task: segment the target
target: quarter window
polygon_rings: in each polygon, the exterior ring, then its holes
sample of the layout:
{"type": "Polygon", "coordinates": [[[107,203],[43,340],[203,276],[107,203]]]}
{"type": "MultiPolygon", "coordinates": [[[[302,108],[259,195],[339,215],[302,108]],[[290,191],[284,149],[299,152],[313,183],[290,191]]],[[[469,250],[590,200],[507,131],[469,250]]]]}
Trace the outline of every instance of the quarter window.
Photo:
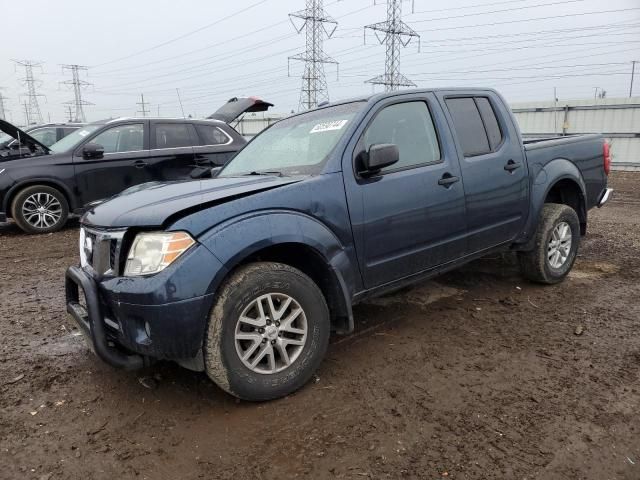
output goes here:
{"type": "Polygon", "coordinates": [[[201,140],[201,145],[217,145],[229,143],[230,139],[218,126],[200,124],[196,124],[195,126],[199,136],[201,140]]]}
{"type": "Polygon", "coordinates": [[[104,146],[104,153],[114,153],[140,151],[144,149],[144,128],[143,124],[126,124],[112,127],[97,135],[91,142],[104,146]]]}
{"type": "Polygon", "coordinates": [[[382,172],[404,168],[439,161],[441,157],[440,150],[434,123],[426,103],[421,101],[416,101],[391,105],[380,111],[368,127],[363,137],[364,147],[367,151],[374,144],[393,144],[397,145],[400,157],[399,162],[382,170],[382,172]]]}
{"type": "Polygon", "coordinates": [[[484,97],[477,97],[475,100],[484,123],[490,146],[491,151],[495,151],[502,142],[502,135],[496,115],[488,98],[484,97]]]}

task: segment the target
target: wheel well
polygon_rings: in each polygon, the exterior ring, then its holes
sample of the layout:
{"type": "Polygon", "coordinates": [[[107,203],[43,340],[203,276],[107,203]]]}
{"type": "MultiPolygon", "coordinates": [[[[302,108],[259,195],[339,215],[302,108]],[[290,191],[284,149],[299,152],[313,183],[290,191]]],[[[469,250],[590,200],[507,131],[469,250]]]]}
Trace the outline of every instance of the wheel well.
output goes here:
{"type": "Polygon", "coordinates": [[[579,218],[581,234],[586,234],[587,216],[584,197],[580,188],[577,183],[572,180],[564,179],[555,183],[545,198],[545,203],[555,203],[567,205],[575,210],[579,218]]]}
{"type": "Polygon", "coordinates": [[[321,290],[326,300],[330,313],[332,330],[339,332],[346,332],[350,331],[349,318],[349,309],[346,303],[338,278],[333,270],[316,250],[304,244],[290,243],[284,243],[259,250],[243,260],[238,266],[258,261],[271,261],[286,264],[301,271],[310,277],[321,290]]]}
{"type": "Polygon", "coordinates": [[[63,195],[69,207],[69,210],[72,210],[72,205],[71,200],[67,191],[55,182],[34,180],[35,181],[28,181],[19,185],[11,192],[9,196],[6,200],[6,213],[8,217],[12,218],[12,205],[15,198],[20,192],[27,188],[40,185],[45,186],[56,189],[58,191],[63,195]]]}

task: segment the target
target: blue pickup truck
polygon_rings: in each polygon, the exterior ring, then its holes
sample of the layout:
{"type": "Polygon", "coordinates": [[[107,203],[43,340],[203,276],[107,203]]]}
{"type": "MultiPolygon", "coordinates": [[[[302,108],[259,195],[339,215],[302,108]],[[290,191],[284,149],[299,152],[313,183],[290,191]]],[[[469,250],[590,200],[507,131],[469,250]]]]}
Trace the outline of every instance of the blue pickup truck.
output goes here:
{"type": "Polygon", "coordinates": [[[517,251],[525,278],[549,285],[564,279],[574,263],[582,235],[586,234],[588,210],[608,201],[609,146],[599,134],[523,142],[509,107],[500,95],[491,89],[404,90],[338,102],[286,118],[261,133],[210,179],[153,184],[125,192],[85,213],[80,225],[80,265],[68,268],[66,275],[67,310],[85,334],[94,353],[112,366],[136,370],[158,359],[172,360],[192,370],[203,371],[224,390],[243,399],[261,401],[286,395],[306,384],[324,357],[331,332],[343,334],[354,330],[353,305],[366,299],[445,272],[494,251],[517,251]]]}

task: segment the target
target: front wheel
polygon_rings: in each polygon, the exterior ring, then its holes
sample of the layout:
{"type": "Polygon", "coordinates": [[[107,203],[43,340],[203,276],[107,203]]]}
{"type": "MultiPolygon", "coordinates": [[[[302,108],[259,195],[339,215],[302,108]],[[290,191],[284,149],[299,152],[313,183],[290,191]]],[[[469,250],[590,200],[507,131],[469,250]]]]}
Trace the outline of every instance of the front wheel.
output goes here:
{"type": "Polygon", "coordinates": [[[222,286],[210,316],[204,348],[207,374],[216,384],[229,393],[243,399],[253,401],[264,401],[284,396],[302,387],[311,377],[323,359],[328,345],[330,329],[329,311],[324,296],[316,284],[304,273],[285,264],[266,262],[260,262],[241,267],[222,286]]]}
{"type": "Polygon", "coordinates": [[[69,207],[65,197],[62,193],[54,188],[44,185],[34,185],[24,189],[17,194],[12,204],[12,216],[17,225],[24,231],[31,234],[45,233],[49,233],[57,231],[61,229],[67,221],[69,212],[69,207]]]}
{"type": "Polygon", "coordinates": [[[542,284],[554,284],[560,282],[567,276],[575,261],[580,242],[580,226],[578,217],[575,211],[565,204],[545,204],[541,213],[535,237],[535,247],[530,251],[519,253],[519,261],[522,274],[528,279],[542,284]]]}

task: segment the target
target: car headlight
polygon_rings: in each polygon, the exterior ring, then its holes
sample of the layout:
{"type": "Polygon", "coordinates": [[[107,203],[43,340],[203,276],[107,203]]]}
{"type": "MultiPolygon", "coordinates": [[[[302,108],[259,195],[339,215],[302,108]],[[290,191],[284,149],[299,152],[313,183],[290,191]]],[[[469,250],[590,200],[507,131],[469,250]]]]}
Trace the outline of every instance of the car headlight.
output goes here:
{"type": "Polygon", "coordinates": [[[141,233],[137,235],[129,251],[124,273],[125,276],[137,276],[154,274],[163,270],[172,263],[182,254],[195,244],[195,240],[186,232],[152,232],[148,233],[141,233]]]}

